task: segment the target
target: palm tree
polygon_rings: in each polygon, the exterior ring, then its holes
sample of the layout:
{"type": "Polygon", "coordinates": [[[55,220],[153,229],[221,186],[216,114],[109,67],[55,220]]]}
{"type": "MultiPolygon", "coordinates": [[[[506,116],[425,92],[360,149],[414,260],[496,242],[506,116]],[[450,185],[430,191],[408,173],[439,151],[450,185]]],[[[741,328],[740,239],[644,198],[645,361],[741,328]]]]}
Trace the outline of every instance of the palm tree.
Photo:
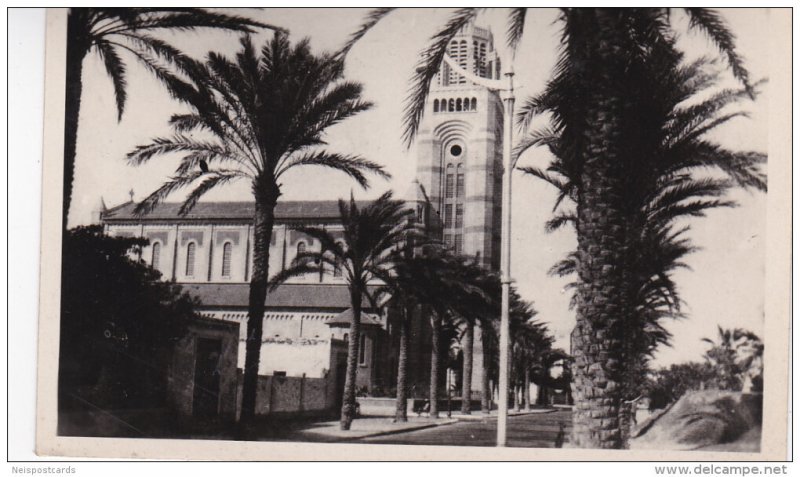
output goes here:
{"type": "Polygon", "coordinates": [[[702,338],[702,341],[708,343],[712,346],[705,354],[706,361],[714,372],[714,383],[718,389],[741,391],[752,366],[763,356],[763,344],[758,336],[748,331],[741,329],[724,329],[718,325],[717,341],[707,338],[702,338]]]}
{"type": "MultiPolygon", "coordinates": [[[[565,8],[560,10],[559,20],[562,25],[562,49],[554,76],[548,86],[550,110],[564,143],[571,149],[569,167],[576,172],[576,218],[580,223],[578,242],[577,322],[572,338],[576,359],[574,364],[576,409],[573,415],[573,444],[580,447],[616,448],[623,446],[622,433],[606,424],[619,414],[621,361],[625,325],[622,317],[628,316],[632,307],[626,257],[629,219],[623,195],[633,176],[629,169],[652,152],[647,148],[654,145],[639,130],[649,125],[638,123],[639,116],[648,111],[650,86],[657,79],[647,58],[652,51],[666,48],[675,50],[669,8],[614,9],[565,8]]],[[[404,136],[409,143],[413,140],[421,120],[430,84],[438,70],[450,41],[457,32],[477,15],[477,9],[461,9],[454,14],[423,53],[415,74],[405,113],[404,136]]],[[[752,93],[747,72],[735,50],[734,39],[719,15],[708,9],[688,8],[690,27],[705,32],[725,56],[734,74],[744,85],[748,93],[752,93]]],[[[517,8],[510,11],[508,43],[513,50],[523,35],[526,10],[517,8]]],[[[353,37],[354,42],[389,12],[375,11],[353,37]]]]}
{"type": "Polygon", "coordinates": [[[259,52],[248,37],[241,39],[241,48],[234,61],[216,53],[210,53],[205,63],[189,61],[186,70],[192,84],[179,81],[169,84],[171,93],[192,109],[191,113],[174,115],[170,121],[175,134],[171,137],[154,139],[148,144],[140,146],[128,154],[129,162],[139,165],[159,155],[179,153],[183,156],[174,176],[137,206],[136,213],[147,213],[171,193],[185,187],[193,187],[179,210],[181,214],[187,213],[205,193],[219,186],[241,179],[249,181],[255,202],[253,272],[250,283],[241,419],[245,425],[255,417],[256,387],[261,347],[264,311],[268,280],[269,247],[274,221],[274,209],[281,193],[280,180],[288,170],[306,166],[322,166],[343,172],[367,188],[366,171],[389,178],[381,166],[357,156],[334,153],[320,148],[327,128],[369,108],[372,104],[361,100],[361,84],[342,80],[344,64],[340,59],[325,54],[317,56],[311,53],[307,38],[292,46],[284,34],[276,34],[259,52]],[[211,139],[203,139],[187,134],[193,131],[210,133],[211,139]]]}
{"type": "Polygon", "coordinates": [[[128,68],[124,60],[125,55],[131,55],[163,82],[170,83],[175,75],[162,66],[164,61],[181,69],[187,60],[182,52],[152,34],[162,31],[192,31],[202,28],[240,32],[253,32],[255,28],[280,29],[245,17],[211,12],[200,8],[167,9],[155,8],[70,8],[67,20],[67,40],[65,122],[63,228],[66,229],[71,198],[82,91],[82,71],[84,58],[93,52],[100,57],[113,84],[118,116],[121,120],[127,100],[127,85],[126,76],[128,68]]]}
{"type": "Polygon", "coordinates": [[[362,302],[366,299],[376,308],[378,302],[376,294],[380,289],[370,291],[369,284],[392,283],[396,264],[414,226],[408,222],[412,211],[401,202],[393,199],[391,192],[387,192],[361,209],[352,197],[349,202],[339,200],[340,222],[344,229],[342,245],[327,229],[314,227],[299,227],[297,230],[319,241],[322,245],[321,251],[314,252],[310,251],[298,254],[294,264],[274,277],[272,282],[277,284],[292,276],[330,271],[340,267],[350,291],[352,315],[349,333],[347,367],[340,426],[342,430],[349,430],[355,414],[356,398],[356,378],[362,302]]]}
{"type": "MultiPolygon", "coordinates": [[[[701,60],[681,66],[682,55],[667,47],[651,52],[648,93],[630,90],[642,113],[634,115],[641,124],[638,134],[644,144],[634,144],[633,148],[640,150],[638,161],[630,161],[626,167],[629,177],[619,195],[627,220],[625,267],[624,277],[629,309],[617,325],[615,334],[620,338],[617,361],[624,363],[618,379],[618,395],[627,401],[641,394],[647,368],[646,364],[659,344],[668,344],[670,335],[659,322],[663,319],[681,317],[680,302],[671,274],[675,269],[688,267],[680,259],[696,250],[686,236],[690,227],[676,228],[674,222],[686,217],[702,217],[708,209],[736,205],[721,198],[734,186],[766,190],[765,178],[759,167],[767,158],[761,153],[730,151],[708,140],[705,133],[743,113],[724,109],[739,99],[755,93],[754,89],[724,90],[703,101],[690,101],[715,84],[719,72],[709,71],[707,61],[701,60]],[[695,170],[715,168],[728,175],[728,179],[714,179],[698,176],[695,170]]],[[[546,145],[555,157],[546,170],[529,167],[522,170],[558,187],[559,194],[554,211],[564,203],[569,204],[566,211],[562,208],[547,225],[551,230],[570,223],[579,231],[584,227],[574,207],[581,198],[581,163],[567,137],[567,125],[556,123],[555,127],[529,132],[518,148],[519,152],[536,145],[546,145]]],[[[556,94],[550,90],[528,101],[520,115],[522,124],[527,124],[536,112],[557,111],[559,107],[552,97],[556,94]]],[[[576,251],[554,267],[553,272],[562,275],[579,271],[581,255],[576,251]]]]}

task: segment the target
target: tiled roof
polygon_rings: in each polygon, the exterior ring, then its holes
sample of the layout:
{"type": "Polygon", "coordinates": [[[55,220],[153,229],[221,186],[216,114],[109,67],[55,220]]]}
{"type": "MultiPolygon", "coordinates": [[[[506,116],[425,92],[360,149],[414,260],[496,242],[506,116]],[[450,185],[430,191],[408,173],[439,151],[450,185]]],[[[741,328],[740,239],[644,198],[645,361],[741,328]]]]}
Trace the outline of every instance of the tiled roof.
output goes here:
{"type": "MultiPolygon", "coordinates": [[[[194,208],[187,214],[181,217],[178,212],[182,203],[166,202],[159,204],[152,212],[140,217],[136,216],[133,212],[136,204],[131,202],[103,211],[101,218],[105,221],[132,221],[195,220],[242,220],[249,221],[253,219],[255,208],[254,202],[198,202],[194,208]]],[[[325,201],[278,201],[275,210],[276,220],[307,219],[327,219],[334,220],[339,218],[338,200],[327,200],[325,201]]],[[[358,202],[359,206],[363,206],[366,202],[358,202]]]]}
{"type": "MultiPolygon", "coordinates": [[[[337,315],[326,322],[327,325],[332,326],[349,326],[352,320],[353,313],[352,308],[348,308],[348,309],[337,315]]],[[[361,317],[361,325],[373,325],[380,326],[382,325],[377,315],[369,313],[362,312],[361,317]]]]}
{"type": "MultiPolygon", "coordinates": [[[[350,294],[347,286],[343,285],[321,284],[284,284],[268,294],[265,304],[267,308],[338,308],[343,309],[350,308],[350,294]]],[[[185,291],[196,297],[207,307],[247,307],[249,299],[249,283],[199,283],[195,284],[181,284],[185,291]]],[[[370,307],[366,299],[361,304],[366,308],[370,307]]]]}

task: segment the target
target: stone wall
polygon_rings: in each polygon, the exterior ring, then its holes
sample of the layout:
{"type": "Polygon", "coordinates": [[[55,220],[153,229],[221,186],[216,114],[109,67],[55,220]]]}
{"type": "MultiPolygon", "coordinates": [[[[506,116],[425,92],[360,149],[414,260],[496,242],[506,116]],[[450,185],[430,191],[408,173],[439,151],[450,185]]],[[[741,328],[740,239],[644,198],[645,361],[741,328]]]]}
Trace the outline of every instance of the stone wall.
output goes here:
{"type": "MultiPolygon", "coordinates": [[[[273,376],[258,376],[256,407],[256,414],[262,416],[313,413],[321,413],[332,410],[334,405],[329,388],[329,375],[321,378],[273,376]]],[[[241,397],[242,373],[239,372],[239,394],[236,406],[237,416],[241,410],[241,397]]],[[[330,386],[334,386],[331,381],[330,386]]]]}

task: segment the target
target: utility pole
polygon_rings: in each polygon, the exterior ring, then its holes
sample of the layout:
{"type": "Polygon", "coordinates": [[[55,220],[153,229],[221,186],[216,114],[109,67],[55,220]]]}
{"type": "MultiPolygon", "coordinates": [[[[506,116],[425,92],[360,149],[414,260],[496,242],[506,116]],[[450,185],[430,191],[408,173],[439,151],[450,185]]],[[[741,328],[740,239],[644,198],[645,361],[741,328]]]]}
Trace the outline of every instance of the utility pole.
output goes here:
{"type": "Polygon", "coordinates": [[[513,76],[513,68],[504,74],[505,81],[479,77],[464,69],[448,55],[444,54],[444,61],[458,74],[478,85],[500,92],[504,108],[503,169],[502,187],[501,248],[501,283],[502,287],[501,310],[499,372],[498,389],[499,393],[498,412],[497,447],[505,447],[507,442],[508,390],[509,385],[510,337],[509,325],[510,287],[513,280],[510,273],[511,261],[510,255],[511,237],[511,177],[516,162],[512,156],[513,126],[513,119],[515,98],[513,76]]]}

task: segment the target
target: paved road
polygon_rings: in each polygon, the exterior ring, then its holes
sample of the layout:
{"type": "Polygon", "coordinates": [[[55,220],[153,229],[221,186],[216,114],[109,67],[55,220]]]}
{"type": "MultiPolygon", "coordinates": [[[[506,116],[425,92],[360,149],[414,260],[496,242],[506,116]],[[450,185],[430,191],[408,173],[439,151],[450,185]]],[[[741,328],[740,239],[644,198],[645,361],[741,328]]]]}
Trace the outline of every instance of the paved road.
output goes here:
{"type": "MultiPolygon", "coordinates": [[[[359,442],[391,444],[479,446],[494,446],[496,442],[496,419],[481,421],[466,421],[438,427],[398,434],[364,439],[359,442]]],[[[549,413],[508,417],[507,441],[508,447],[543,447],[550,448],[554,447],[560,430],[563,424],[565,440],[568,440],[570,431],[571,411],[567,410],[560,410],[549,413]]]]}

